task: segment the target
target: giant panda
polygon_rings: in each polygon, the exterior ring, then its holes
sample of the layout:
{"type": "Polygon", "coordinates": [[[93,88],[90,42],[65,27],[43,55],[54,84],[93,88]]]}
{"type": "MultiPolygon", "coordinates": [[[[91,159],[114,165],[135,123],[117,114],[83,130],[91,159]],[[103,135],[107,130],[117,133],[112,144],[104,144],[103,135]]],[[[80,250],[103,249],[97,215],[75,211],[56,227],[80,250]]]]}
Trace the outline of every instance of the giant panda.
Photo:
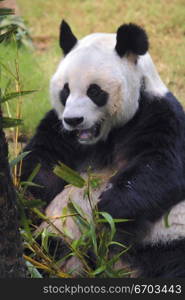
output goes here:
{"type": "MultiPolygon", "coordinates": [[[[36,165],[40,163],[41,167],[34,181],[43,188],[30,186],[30,192],[36,197],[44,200],[47,206],[46,215],[51,217],[60,216],[63,208],[68,204],[69,198],[77,202],[90,217],[91,208],[83,196],[83,189],[68,186],[66,182],[53,173],[53,167],[60,161],[81,174],[86,179],[89,165],[93,173],[101,177],[102,183],[94,192],[94,203],[100,211],[108,212],[113,218],[128,219],[133,221],[120,224],[117,229],[117,240],[122,241],[132,249],[123,258],[139,278],[164,278],[185,277],[185,201],[185,134],[185,114],[180,104],[162,81],[148,52],[149,44],[146,32],[140,27],[134,24],[124,24],[119,27],[116,34],[94,33],[78,40],[67,23],[63,20],[60,27],[60,36],[59,40],[64,56],[51,80],[50,91],[53,109],[49,111],[40,123],[35,134],[24,149],[31,152],[24,158],[22,168],[22,180],[26,180],[36,165]],[[169,228],[165,227],[163,218],[168,215],[169,228]]],[[[75,240],[81,235],[72,218],[67,220],[67,227],[74,235],[75,240]]],[[[46,228],[52,231],[45,223],[41,223],[39,230],[46,228]]],[[[62,223],[54,220],[56,226],[62,230],[62,223]]]]}

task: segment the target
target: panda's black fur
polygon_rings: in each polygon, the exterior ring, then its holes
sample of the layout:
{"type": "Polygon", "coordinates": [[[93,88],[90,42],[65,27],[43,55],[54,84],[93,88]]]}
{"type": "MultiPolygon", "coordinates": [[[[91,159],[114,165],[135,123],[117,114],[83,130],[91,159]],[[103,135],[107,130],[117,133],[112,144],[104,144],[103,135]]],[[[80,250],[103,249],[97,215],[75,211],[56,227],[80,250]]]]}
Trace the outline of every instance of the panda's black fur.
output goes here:
{"type": "MultiPolygon", "coordinates": [[[[132,249],[124,257],[129,263],[132,268],[138,270],[139,277],[185,277],[185,237],[163,244],[143,245],[142,241],[153,225],[173,207],[185,199],[185,115],[181,106],[174,96],[169,92],[162,96],[153,95],[147,92],[142,88],[140,92],[139,107],[132,119],[125,124],[111,129],[106,139],[91,145],[80,144],[77,139],[75,131],[66,131],[54,110],[49,111],[39,125],[34,136],[24,150],[31,151],[25,158],[23,162],[22,175],[23,180],[27,179],[37,163],[41,163],[41,168],[34,181],[38,184],[44,186],[44,188],[29,187],[35,197],[42,199],[48,204],[64,187],[66,183],[52,173],[52,167],[60,161],[79,172],[84,172],[90,166],[95,169],[100,170],[115,164],[118,171],[111,179],[112,187],[101,194],[98,205],[99,211],[105,211],[111,214],[113,218],[124,218],[133,220],[117,227],[117,239],[126,244],[132,245],[132,249]],[[123,238],[119,233],[122,229],[122,225],[126,233],[123,238]]],[[[69,49],[64,49],[66,54],[69,49]]]]}

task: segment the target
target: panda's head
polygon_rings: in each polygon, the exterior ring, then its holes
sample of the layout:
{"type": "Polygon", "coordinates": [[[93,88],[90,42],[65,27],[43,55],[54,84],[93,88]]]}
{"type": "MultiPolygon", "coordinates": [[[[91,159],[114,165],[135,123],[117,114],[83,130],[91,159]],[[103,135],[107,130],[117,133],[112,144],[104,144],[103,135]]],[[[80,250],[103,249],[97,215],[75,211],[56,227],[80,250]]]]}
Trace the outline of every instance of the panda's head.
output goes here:
{"type": "Polygon", "coordinates": [[[138,65],[139,58],[148,51],[148,40],[145,31],[137,25],[131,24],[125,24],[118,28],[117,34],[109,34],[99,33],[89,35],[78,41],[72,32],[68,24],[63,20],[60,29],[60,45],[64,53],[64,58],[61,62],[56,72],[52,78],[50,87],[52,104],[63,124],[64,129],[70,131],[75,130],[79,142],[85,144],[93,144],[100,140],[105,140],[112,127],[123,125],[132,118],[138,107],[138,103],[142,81],[142,73],[138,65]]]}

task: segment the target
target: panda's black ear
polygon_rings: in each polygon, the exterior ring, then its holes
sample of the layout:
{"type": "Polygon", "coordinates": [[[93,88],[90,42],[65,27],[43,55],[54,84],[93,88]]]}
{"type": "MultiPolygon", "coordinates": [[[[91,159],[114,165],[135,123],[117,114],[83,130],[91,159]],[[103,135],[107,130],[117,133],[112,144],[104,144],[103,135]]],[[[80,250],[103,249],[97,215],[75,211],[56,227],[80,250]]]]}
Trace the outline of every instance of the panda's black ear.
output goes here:
{"type": "Polygon", "coordinates": [[[136,55],[143,55],[148,51],[149,45],[147,34],[145,32],[142,28],[134,24],[130,23],[131,24],[125,24],[119,27],[117,31],[117,40],[116,44],[115,49],[119,56],[122,57],[126,54],[128,53],[132,53],[136,55]]]}
{"type": "Polygon", "coordinates": [[[68,54],[75,45],[77,43],[77,39],[72,32],[70,27],[64,19],[61,23],[60,27],[60,31],[59,42],[61,48],[62,48],[64,55],[68,54]]]}

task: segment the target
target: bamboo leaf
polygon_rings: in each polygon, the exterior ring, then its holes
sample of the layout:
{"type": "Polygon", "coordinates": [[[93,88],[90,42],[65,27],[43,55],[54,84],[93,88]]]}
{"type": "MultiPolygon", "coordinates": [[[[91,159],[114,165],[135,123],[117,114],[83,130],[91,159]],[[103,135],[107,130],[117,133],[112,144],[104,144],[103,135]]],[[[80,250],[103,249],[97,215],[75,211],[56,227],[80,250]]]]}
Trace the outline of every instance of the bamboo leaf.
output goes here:
{"type": "Polygon", "coordinates": [[[4,95],[2,98],[1,96],[0,103],[3,103],[14,98],[30,94],[34,92],[36,92],[36,90],[31,90],[27,91],[13,92],[12,93],[4,95]]]}
{"type": "Polygon", "coordinates": [[[42,219],[47,221],[48,220],[47,216],[44,215],[41,211],[36,208],[33,208],[33,212],[42,219]]]}
{"type": "Polygon", "coordinates": [[[63,234],[64,232],[65,237],[67,237],[71,239],[72,241],[74,239],[73,232],[72,233],[69,229],[68,231],[68,228],[64,227],[62,230],[63,234]]]}
{"type": "Polygon", "coordinates": [[[39,207],[39,208],[44,206],[46,203],[44,201],[37,199],[33,199],[29,200],[31,199],[27,200],[23,199],[22,203],[24,206],[25,207],[30,209],[34,208],[39,207]]]}
{"type": "Polygon", "coordinates": [[[71,252],[71,253],[68,254],[63,257],[59,260],[57,261],[57,265],[60,266],[61,266],[61,265],[63,261],[67,261],[68,257],[69,259],[70,257],[75,255],[75,254],[71,252]]]}
{"type": "Polygon", "coordinates": [[[98,252],[97,239],[95,227],[95,223],[94,225],[93,221],[91,221],[90,224],[91,237],[94,249],[95,255],[98,255],[98,252]]]}
{"type": "Polygon", "coordinates": [[[22,160],[25,159],[23,158],[31,152],[29,151],[25,151],[27,152],[23,152],[17,156],[17,157],[10,161],[10,163],[9,163],[11,168],[12,168],[22,160]]]}
{"type": "Polygon", "coordinates": [[[25,259],[26,260],[30,262],[35,266],[40,269],[41,269],[51,272],[51,269],[47,266],[46,265],[41,263],[30,257],[26,255],[23,255],[23,256],[25,259]]]}
{"type": "Polygon", "coordinates": [[[10,8],[0,8],[0,16],[3,16],[10,15],[14,14],[14,10],[10,8]]]}
{"type": "Polygon", "coordinates": [[[28,218],[27,218],[22,204],[23,202],[23,200],[20,194],[18,194],[18,205],[20,216],[20,222],[24,229],[27,237],[28,241],[32,242],[33,239],[31,231],[29,222],[28,218]]]}
{"type": "Polygon", "coordinates": [[[109,224],[111,229],[110,238],[112,240],[116,232],[116,230],[113,218],[112,219],[111,215],[105,212],[98,212],[98,214],[102,215],[104,218],[109,224]]]}
{"type": "Polygon", "coordinates": [[[9,26],[3,26],[5,27],[0,26],[0,32],[5,31],[4,33],[0,34],[0,43],[2,43],[2,42],[10,39],[13,34],[16,34],[17,30],[17,26],[15,25],[11,25],[9,26]]]}
{"type": "Polygon", "coordinates": [[[75,171],[70,168],[64,164],[60,162],[59,161],[59,165],[56,165],[53,171],[55,175],[56,175],[64,180],[69,183],[77,187],[82,188],[83,188],[85,184],[85,180],[75,171]]]}
{"type": "Polygon", "coordinates": [[[23,121],[21,119],[17,119],[5,117],[3,117],[1,121],[2,123],[2,128],[9,128],[19,126],[23,124],[23,121]]]}
{"type": "MultiPolygon", "coordinates": [[[[35,177],[38,173],[41,167],[41,165],[39,162],[34,169],[29,177],[28,176],[27,182],[32,182],[35,177]]],[[[26,192],[28,185],[25,185],[23,192],[23,194],[26,192]]]]}
{"type": "Polygon", "coordinates": [[[99,234],[98,241],[99,239],[98,252],[98,261],[99,265],[102,265],[104,262],[106,258],[107,260],[108,254],[108,250],[109,250],[108,248],[110,239],[109,237],[109,233],[107,229],[107,228],[103,227],[105,228],[102,228],[100,233],[99,234]]]}
{"type": "Polygon", "coordinates": [[[6,40],[9,39],[12,34],[12,30],[10,30],[0,35],[0,43],[1,43],[6,40]]]}
{"type": "Polygon", "coordinates": [[[112,241],[108,244],[111,245],[116,245],[126,249],[128,249],[128,247],[123,244],[119,242],[113,241],[112,241]]]}
{"type": "Polygon", "coordinates": [[[41,167],[41,165],[42,164],[38,163],[32,172],[27,181],[30,182],[32,182],[35,177],[38,173],[41,167]]]}
{"type": "MultiPolygon", "coordinates": [[[[113,219],[114,223],[121,223],[133,221],[132,219],[114,219],[116,218],[113,219]]],[[[98,219],[98,221],[96,222],[101,223],[107,223],[107,220],[105,219],[98,219]]]]}
{"type": "Polygon", "coordinates": [[[113,256],[113,258],[109,260],[108,264],[109,266],[113,265],[119,260],[121,256],[127,252],[130,248],[129,247],[119,253],[113,256]]]}
{"type": "MultiPolygon", "coordinates": [[[[41,263],[26,255],[23,255],[24,259],[28,261],[38,268],[41,269],[42,269],[50,273],[53,273],[54,270],[53,270],[49,267],[46,265],[41,263]]],[[[56,275],[57,275],[62,278],[69,278],[70,276],[70,275],[61,271],[56,271],[56,275]]]]}
{"type": "Polygon", "coordinates": [[[87,220],[87,215],[85,213],[77,203],[73,201],[71,201],[70,203],[69,201],[68,207],[71,213],[75,214],[73,218],[78,227],[81,232],[82,233],[83,233],[85,229],[89,227],[88,218],[87,220]]]}
{"type": "Polygon", "coordinates": [[[19,184],[21,184],[21,186],[30,186],[35,187],[44,188],[44,187],[33,182],[25,181],[23,181],[19,184]]]}
{"type": "Polygon", "coordinates": [[[98,268],[93,272],[90,274],[94,276],[99,274],[105,271],[106,269],[106,265],[104,265],[98,268]]]}
{"type": "Polygon", "coordinates": [[[86,217],[84,212],[81,208],[75,201],[71,201],[68,205],[70,210],[75,212],[81,216],[83,218],[85,218],[86,217]]]}
{"type": "Polygon", "coordinates": [[[31,262],[27,261],[26,260],[26,264],[28,268],[29,273],[30,271],[31,278],[43,278],[43,276],[41,274],[37,269],[31,262]]]}
{"type": "Polygon", "coordinates": [[[165,228],[169,228],[170,226],[169,221],[169,217],[170,211],[168,212],[164,215],[163,221],[164,219],[164,224],[165,228]]]}
{"type": "Polygon", "coordinates": [[[102,182],[102,179],[97,177],[96,178],[92,177],[94,178],[90,178],[90,184],[92,189],[95,189],[100,187],[102,182]]]}
{"type": "Polygon", "coordinates": [[[71,246],[72,244],[72,248],[75,250],[78,249],[81,242],[81,240],[79,239],[72,241],[71,246]]]}
{"type": "Polygon", "coordinates": [[[45,228],[44,227],[44,231],[43,229],[41,236],[42,241],[42,245],[41,243],[43,249],[48,253],[48,239],[50,235],[49,234],[48,230],[45,228]]]}

